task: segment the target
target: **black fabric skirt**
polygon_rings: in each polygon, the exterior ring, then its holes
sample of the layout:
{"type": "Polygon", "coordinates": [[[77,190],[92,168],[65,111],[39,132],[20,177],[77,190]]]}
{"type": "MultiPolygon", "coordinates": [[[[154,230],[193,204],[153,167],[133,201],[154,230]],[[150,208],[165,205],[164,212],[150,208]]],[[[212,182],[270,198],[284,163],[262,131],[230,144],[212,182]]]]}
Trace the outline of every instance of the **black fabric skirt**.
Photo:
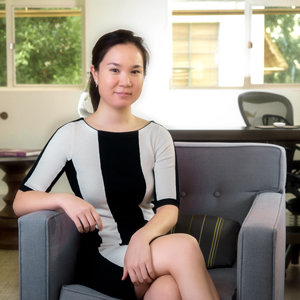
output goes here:
{"type": "Polygon", "coordinates": [[[98,229],[92,232],[82,234],[81,238],[78,262],[76,269],[75,281],[74,283],[83,285],[98,291],[109,296],[127,300],[135,300],[137,299],[135,294],[134,287],[128,275],[127,280],[121,280],[123,273],[123,268],[111,262],[105,258],[99,253],[98,248],[101,242],[101,239],[98,234],[98,229]]]}

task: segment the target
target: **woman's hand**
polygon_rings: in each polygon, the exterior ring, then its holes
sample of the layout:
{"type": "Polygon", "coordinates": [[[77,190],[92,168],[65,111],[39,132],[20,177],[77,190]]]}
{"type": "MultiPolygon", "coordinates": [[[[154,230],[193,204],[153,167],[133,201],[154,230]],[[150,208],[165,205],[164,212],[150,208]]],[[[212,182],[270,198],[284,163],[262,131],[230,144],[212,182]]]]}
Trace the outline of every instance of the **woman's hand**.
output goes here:
{"type": "Polygon", "coordinates": [[[156,277],[152,261],[152,256],[150,244],[150,241],[154,238],[167,233],[176,223],[178,215],[178,208],[173,205],[165,205],[158,208],[156,213],[146,225],[133,234],[129,243],[124,260],[124,268],[122,280],[126,279],[129,274],[131,280],[135,285],[144,284],[150,284],[156,277]]]}
{"type": "Polygon", "coordinates": [[[142,230],[138,230],[132,237],[130,241],[125,255],[124,264],[124,268],[122,280],[125,280],[128,275],[129,275],[132,282],[135,285],[145,284],[145,283],[149,284],[156,278],[154,271],[152,263],[152,259],[151,250],[148,239],[143,235],[142,230]]]}
{"type": "Polygon", "coordinates": [[[96,227],[100,230],[102,230],[102,223],[101,219],[99,215],[91,204],[84,200],[76,196],[68,194],[65,194],[60,200],[60,206],[73,221],[75,224],[79,232],[81,233],[85,232],[86,233],[90,231],[94,231],[96,227]]]}

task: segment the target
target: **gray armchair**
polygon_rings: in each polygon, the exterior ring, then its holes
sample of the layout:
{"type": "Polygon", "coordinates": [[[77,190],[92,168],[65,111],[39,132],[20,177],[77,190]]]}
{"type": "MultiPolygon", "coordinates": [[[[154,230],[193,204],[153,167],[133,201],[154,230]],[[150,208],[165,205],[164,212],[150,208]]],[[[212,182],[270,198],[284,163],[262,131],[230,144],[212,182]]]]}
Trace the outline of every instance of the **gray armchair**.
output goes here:
{"type": "MultiPolygon", "coordinates": [[[[176,146],[179,180],[179,190],[181,197],[181,212],[186,213],[194,213],[219,216],[237,221],[241,224],[238,240],[237,261],[232,267],[224,268],[209,269],[222,300],[231,299],[236,291],[236,299],[249,300],[257,299],[264,300],[276,299],[284,300],[285,246],[285,195],[284,191],[286,174],[286,162],[284,149],[278,146],[263,144],[183,143],[177,142],[176,146]]],[[[83,286],[72,284],[77,253],[80,236],[72,222],[63,211],[40,211],[23,216],[19,220],[20,264],[20,291],[22,300],[71,300],[114,299],[83,286]]]]}

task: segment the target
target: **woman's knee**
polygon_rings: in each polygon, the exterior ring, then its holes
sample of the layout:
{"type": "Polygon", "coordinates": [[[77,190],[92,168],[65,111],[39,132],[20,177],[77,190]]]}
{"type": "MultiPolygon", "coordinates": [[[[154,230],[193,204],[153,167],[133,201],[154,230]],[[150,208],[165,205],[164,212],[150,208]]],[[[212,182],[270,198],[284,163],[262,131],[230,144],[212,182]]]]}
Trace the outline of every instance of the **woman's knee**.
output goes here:
{"type": "Polygon", "coordinates": [[[206,271],[206,263],[198,242],[193,236],[186,234],[178,234],[176,245],[176,258],[172,266],[172,271],[184,268],[187,269],[193,268],[196,266],[200,267],[204,271],[206,271]]]}
{"type": "Polygon", "coordinates": [[[193,236],[186,234],[177,233],[164,236],[153,241],[152,246],[152,254],[155,271],[160,275],[165,275],[175,270],[187,267],[188,265],[193,266],[200,264],[204,269],[205,265],[205,262],[197,240],[193,236]]]}
{"type": "Polygon", "coordinates": [[[200,260],[204,260],[203,257],[202,252],[199,245],[198,241],[192,236],[188,234],[178,234],[177,248],[180,253],[183,253],[186,258],[199,258],[200,260]]]}

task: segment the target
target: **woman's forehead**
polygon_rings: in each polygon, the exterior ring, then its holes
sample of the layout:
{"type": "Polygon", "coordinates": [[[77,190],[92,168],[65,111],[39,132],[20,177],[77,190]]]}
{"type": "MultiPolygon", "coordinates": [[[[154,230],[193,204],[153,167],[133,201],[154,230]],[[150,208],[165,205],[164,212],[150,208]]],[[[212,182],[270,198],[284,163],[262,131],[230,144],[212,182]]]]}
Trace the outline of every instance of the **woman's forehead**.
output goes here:
{"type": "Polygon", "coordinates": [[[143,67],[143,57],[141,51],[133,44],[128,43],[126,44],[118,44],[110,48],[104,57],[101,63],[105,64],[105,65],[109,64],[113,64],[121,66],[124,65],[129,65],[132,67],[139,67],[137,66],[143,67]]]}

